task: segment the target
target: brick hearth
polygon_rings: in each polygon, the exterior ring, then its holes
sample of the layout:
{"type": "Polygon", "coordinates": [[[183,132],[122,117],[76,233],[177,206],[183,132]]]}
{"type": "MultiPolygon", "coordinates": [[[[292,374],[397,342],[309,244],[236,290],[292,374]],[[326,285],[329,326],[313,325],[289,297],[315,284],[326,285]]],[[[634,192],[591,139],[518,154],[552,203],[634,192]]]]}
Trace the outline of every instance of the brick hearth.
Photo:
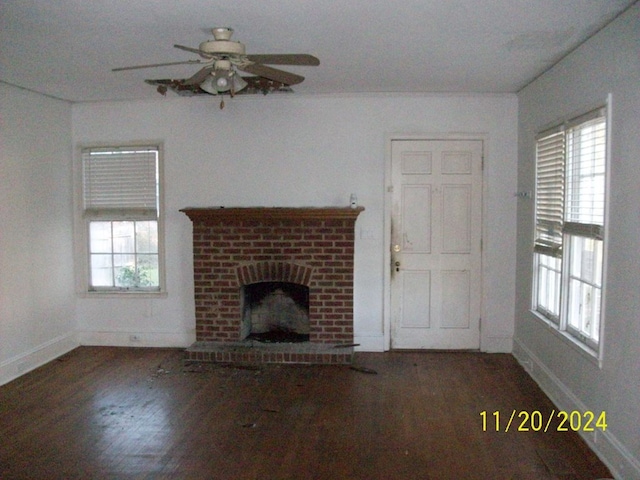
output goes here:
{"type": "Polygon", "coordinates": [[[363,208],[188,208],[181,210],[193,221],[194,283],[196,323],[196,342],[187,352],[187,361],[247,361],[307,363],[344,363],[350,359],[353,349],[333,347],[353,343],[353,286],[354,230],[356,218],[363,208]],[[264,345],[242,339],[242,287],[259,282],[286,282],[309,286],[309,315],[310,341],[306,344],[264,345]]]}

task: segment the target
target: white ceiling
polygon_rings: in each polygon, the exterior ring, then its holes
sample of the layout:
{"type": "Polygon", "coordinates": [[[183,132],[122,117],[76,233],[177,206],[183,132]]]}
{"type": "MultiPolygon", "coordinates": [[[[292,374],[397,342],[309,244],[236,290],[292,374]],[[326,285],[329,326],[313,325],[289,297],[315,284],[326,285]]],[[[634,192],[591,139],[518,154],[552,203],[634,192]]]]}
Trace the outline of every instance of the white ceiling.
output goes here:
{"type": "Polygon", "coordinates": [[[175,43],[197,48],[201,41],[211,39],[210,28],[230,25],[235,31],[233,39],[244,42],[248,53],[310,53],[321,59],[319,67],[278,67],[304,75],[306,80],[293,88],[298,93],[416,92],[471,92],[494,93],[516,92],[628,7],[636,0],[404,0],[396,2],[386,0],[55,0],[0,0],[0,81],[64,100],[87,101],[160,98],[154,87],[144,83],[144,79],[187,78],[200,68],[195,64],[111,73],[115,67],[187,60],[198,57],[172,47],[175,43]]]}

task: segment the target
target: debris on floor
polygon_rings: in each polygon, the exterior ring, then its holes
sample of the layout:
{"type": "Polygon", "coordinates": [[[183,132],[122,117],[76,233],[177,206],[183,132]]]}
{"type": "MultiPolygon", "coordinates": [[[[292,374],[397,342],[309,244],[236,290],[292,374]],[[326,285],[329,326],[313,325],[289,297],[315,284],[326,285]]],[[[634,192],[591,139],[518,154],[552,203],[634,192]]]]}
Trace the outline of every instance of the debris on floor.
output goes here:
{"type": "Polygon", "coordinates": [[[350,368],[352,370],[367,374],[375,374],[379,373],[376,370],[356,365],[351,365],[350,368]]]}

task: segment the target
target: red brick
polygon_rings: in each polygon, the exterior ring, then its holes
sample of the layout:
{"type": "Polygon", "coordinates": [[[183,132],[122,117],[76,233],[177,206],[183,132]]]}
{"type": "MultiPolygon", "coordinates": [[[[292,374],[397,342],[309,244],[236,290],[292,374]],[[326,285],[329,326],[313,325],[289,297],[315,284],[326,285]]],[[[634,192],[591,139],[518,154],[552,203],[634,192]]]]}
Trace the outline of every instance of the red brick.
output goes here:
{"type": "MultiPolygon", "coordinates": [[[[196,318],[196,335],[198,340],[232,341],[240,335],[240,289],[241,285],[265,281],[280,281],[305,284],[310,287],[310,314],[311,340],[325,343],[335,341],[338,337],[343,341],[353,337],[353,287],[354,219],[324,219],[307,218],[300,220],[268,218],[264,221],[259,219],[242,219],[231,225],[226,221],[195,222],[193,235],[196,318]]],[[[277,354],[271,361],[294,361],[277,354]]]]}

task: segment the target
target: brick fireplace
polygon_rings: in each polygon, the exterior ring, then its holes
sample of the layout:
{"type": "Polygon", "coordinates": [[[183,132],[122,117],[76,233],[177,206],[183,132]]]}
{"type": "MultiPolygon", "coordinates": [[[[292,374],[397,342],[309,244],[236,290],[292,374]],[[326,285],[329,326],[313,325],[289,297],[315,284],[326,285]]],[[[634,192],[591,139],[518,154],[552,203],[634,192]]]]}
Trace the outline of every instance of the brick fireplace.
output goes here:
{"type": "Polygon", "coordinates": [[[351,360],[353,337],[353,282],[355,222],[363,208],[324,207],[320,208],[186,208],[181,210],[193,221],[194,289],[196,328],[196,343],[187,350],[187,360],[198,361],[290,363],[347,363],[351,360]],[[254,285],[298,285],[308,290],[308,342],[298,343],[281,342],[266,344],[247,339],[250,328],[247,322],[245,289],[254,285]]]}

